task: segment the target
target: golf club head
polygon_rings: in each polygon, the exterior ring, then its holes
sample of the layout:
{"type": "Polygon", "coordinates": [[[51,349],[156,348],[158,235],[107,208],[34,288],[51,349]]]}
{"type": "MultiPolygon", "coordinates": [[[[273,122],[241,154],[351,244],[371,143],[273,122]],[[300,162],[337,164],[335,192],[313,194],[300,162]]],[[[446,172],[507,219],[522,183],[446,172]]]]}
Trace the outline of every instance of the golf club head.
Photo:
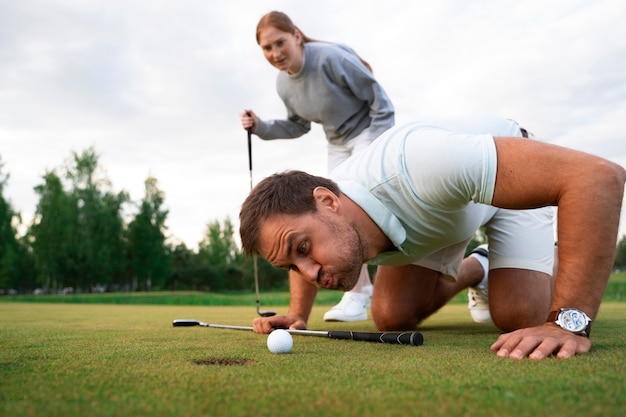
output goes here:
{"type": "Polygon", "coordinates": [[[276,312],[271,310],[261,310],[259,304],[257,304],[257,314],[262,317],[270,317],[276,315],[276,312]]]}

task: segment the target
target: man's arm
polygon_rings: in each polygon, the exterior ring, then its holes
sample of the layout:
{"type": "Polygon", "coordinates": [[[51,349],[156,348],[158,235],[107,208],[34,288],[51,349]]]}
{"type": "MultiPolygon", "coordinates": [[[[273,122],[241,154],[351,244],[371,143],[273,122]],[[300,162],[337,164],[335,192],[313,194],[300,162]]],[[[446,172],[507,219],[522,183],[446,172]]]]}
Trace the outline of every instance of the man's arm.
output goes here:
{"type": "MultiPolygon", "coordinates": [[[[558,205],[558,227],[559,259],[551,310],[568,307],[576,307],[595,319],[613,265],[626,172],[621,166],[588,154],[536,141],[512,138],[495,138],[498,161],[495,190],[492,205],[505,208],[520,209],[552,205],[558,205]]],[[[512,354],[540,359],[557,351],[559,357],[568,357],[589,349],[590,343],[564,330],[548,325],[504,335],[491,347],[504,357],[512,354]],[[535,336],[538,341],[534,343],[528,341],[535,336]],[[557,340],[545,341],[556,335],[557,340]]]]}
{"type": "Polygon", "coordinates": [[[289,275],[290,291],[290,304],[288,314],[290,316],[299,318],[303,322],[305,326],[310,315],[314,301],[318,291],[318,288],[301,277],[298,272],[290,271],[289,275]]]}
{"type": "Polygon", "coordinates": [[[253,327],[255,332],[260,333],[269,333],[276,328],[305,329],[318,289],[318,288],[306,281],[295,271],[289,271],[290,297],[290,305],[287,315],[280,315],[269,317],[258,317],[253,320],[253,327]]]}

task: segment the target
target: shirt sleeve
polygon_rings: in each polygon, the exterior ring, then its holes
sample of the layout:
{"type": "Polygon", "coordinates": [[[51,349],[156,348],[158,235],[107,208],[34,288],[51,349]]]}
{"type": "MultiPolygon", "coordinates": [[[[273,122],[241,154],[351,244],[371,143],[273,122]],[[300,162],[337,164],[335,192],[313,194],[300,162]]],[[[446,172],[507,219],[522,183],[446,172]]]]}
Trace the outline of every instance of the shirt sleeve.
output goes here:
{"type": "Polygon", "coordinates": [[[488,205],[491,204],[495,187],[497,160],[495,144],[493,136],[484,134],[472,135],[456,133],[441,129],[433,128],[412,137],[410,133],[406,138],[401,158],[410,179],[412,190],[416,197],[429,204],[443,209],[461,207],[471,201],[488,205]]]}

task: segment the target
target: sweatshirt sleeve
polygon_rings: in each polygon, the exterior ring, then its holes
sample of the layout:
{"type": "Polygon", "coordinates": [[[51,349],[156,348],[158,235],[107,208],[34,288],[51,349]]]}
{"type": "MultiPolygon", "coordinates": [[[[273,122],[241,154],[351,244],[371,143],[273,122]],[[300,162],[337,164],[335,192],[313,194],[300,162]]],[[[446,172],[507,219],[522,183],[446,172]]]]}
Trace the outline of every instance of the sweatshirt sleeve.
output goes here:
{"type": "Polygon", "coordinates": [[[310,121],[308,121],[297,116],[288,111],[288,119],[284,120],[266,120],[268,121],[259,120],[254,133],[260,138],[265,140],[280,139],[292,139],[300,137],[310,131],[311,125],[310,121]]]}
{"type": "Polygon", "coordinates": [[[372,138],[377,138],[381,134],[393,126],[395,121],[395,113],[393,105],[389,97],[370,71],[363,64],[353,50],[348,47],[342,47],[349,52],[337,60],[334,69],[335,75],[352,93],[357,98],[368,104],[371,122],[369,127],[372,138]]]}

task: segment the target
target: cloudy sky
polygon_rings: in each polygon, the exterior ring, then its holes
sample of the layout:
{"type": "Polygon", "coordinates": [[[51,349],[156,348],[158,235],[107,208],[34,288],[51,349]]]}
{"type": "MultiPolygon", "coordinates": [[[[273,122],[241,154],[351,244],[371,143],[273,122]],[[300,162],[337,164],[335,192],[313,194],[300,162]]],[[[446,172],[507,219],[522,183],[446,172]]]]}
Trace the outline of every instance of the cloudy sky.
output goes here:
{"type": "MultiPolygon", "coordinates": [[[[193,248],[202,238],[207,223],[229,217],[237,224],[238,208],[250,189],[246,139],[238,113],[250,107],[262,118],[282,118],[286,113],[274,90],[276,70],[265,61],[254,37],[258,18],[270,10],[284,10],[309,37],[348,44],[373,66],[375,74],[395,104],[397,124],[424,118],[472,114],[493,114],[516,119],[544,140],[599,155],[626,166],[626,24],[626,2],[615,0],[568,0],[400,1],[349,0],[283,1],[254,0],[0,0],[0,153],[9,182],[4,195],[29,223],[38,199],[32,188],[41,183],[44,171],[62,167],[72,154],[94,147],[115,191],[127,190],[135,201],[141,201],[146,177],[155,176],[165,194],[169,217],[169,234],[193,248]]],[[[254,181],[284,169],[302,169],[323,176],[326,172],[325,138],[318,125],[305,138],[264,142],[255,137],[253,148],[254,181]]]]}

